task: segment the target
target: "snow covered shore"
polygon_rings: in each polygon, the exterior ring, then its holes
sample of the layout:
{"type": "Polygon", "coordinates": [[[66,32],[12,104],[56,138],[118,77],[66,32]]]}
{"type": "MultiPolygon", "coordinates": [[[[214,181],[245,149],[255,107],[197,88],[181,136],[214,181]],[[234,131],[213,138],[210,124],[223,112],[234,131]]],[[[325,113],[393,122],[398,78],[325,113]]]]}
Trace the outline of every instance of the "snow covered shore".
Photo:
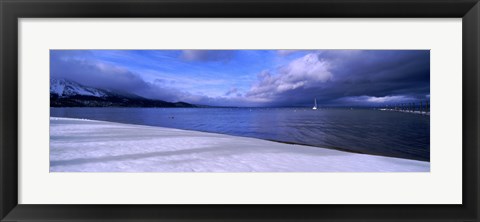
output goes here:
{"type": "Polygon", "coordinates": [[[252,138],[240,137],[211,133],[148,126],[124,124],[100,121],[51,117],[50,122],[50,172],[207,172],[430,172],[430,163],[420,161],[352,153],[334,150],[298,145],[287,144],[252,138]]]}

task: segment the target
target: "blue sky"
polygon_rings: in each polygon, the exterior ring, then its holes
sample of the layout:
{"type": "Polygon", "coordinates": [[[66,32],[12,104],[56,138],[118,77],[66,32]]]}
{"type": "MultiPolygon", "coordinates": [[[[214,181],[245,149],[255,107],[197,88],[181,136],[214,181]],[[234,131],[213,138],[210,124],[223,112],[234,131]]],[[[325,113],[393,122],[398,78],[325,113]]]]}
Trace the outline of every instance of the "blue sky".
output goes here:
{"type": "Polygon", "coordinates": [[[387,104],[422,101],[429,99],[430,83],[430,51],[426,50],[51,50],[50,65],[52,78],[64,78],[84,85],[129,93],[152,99],[159,99],[172,102],[180,101],[197,104],[227,106],[310,106],[316,97],[319,104],[326,106],[374,106],[387,104]]]}

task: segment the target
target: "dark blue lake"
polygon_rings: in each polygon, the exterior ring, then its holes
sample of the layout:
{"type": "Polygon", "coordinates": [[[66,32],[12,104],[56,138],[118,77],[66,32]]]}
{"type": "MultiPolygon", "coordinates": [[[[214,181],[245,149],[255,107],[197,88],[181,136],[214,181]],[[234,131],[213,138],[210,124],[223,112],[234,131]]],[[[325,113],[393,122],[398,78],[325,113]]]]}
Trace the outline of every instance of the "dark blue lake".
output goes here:
{"type": "Polygon", "coordinates": [[[417,114],[365,109],[324,109],[314,110],[307,108],[51,108],[51,117],[84,118],[88,119],[174,128],[218,133],[309,145],[321,147],[332,148],[364,153],[381,155],[428,161],[430,157],[430,120],[429,116],[417,114]]]}

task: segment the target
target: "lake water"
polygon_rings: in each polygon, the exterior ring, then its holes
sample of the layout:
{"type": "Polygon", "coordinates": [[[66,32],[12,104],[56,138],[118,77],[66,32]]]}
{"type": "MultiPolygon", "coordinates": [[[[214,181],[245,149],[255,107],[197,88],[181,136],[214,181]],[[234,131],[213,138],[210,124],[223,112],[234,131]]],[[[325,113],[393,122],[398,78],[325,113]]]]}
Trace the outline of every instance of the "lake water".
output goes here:
{"type": "Polygon", "coordinates": [[[408,113],[362,109],[324,109],[314,110],[306,108],[51,108],[51,117],[58,117],[82,118],[123,123],[157,126],[218,133],[309,145],[321,147],[332,148],[364,153],[381,155],[428,161],[430,157],[430,116],[408,113]]]}

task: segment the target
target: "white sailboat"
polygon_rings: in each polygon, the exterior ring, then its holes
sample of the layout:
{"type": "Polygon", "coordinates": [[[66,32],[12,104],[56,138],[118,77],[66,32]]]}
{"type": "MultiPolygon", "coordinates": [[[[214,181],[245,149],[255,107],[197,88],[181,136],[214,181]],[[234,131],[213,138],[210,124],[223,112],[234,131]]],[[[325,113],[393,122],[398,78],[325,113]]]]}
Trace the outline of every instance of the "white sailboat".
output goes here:
{"type": "Polygon", "coordinates": [[[311,109],[316,110],[317,108],[317,104],[316,99],[315,97],[314,103],[314,107],[311,109]]]}

